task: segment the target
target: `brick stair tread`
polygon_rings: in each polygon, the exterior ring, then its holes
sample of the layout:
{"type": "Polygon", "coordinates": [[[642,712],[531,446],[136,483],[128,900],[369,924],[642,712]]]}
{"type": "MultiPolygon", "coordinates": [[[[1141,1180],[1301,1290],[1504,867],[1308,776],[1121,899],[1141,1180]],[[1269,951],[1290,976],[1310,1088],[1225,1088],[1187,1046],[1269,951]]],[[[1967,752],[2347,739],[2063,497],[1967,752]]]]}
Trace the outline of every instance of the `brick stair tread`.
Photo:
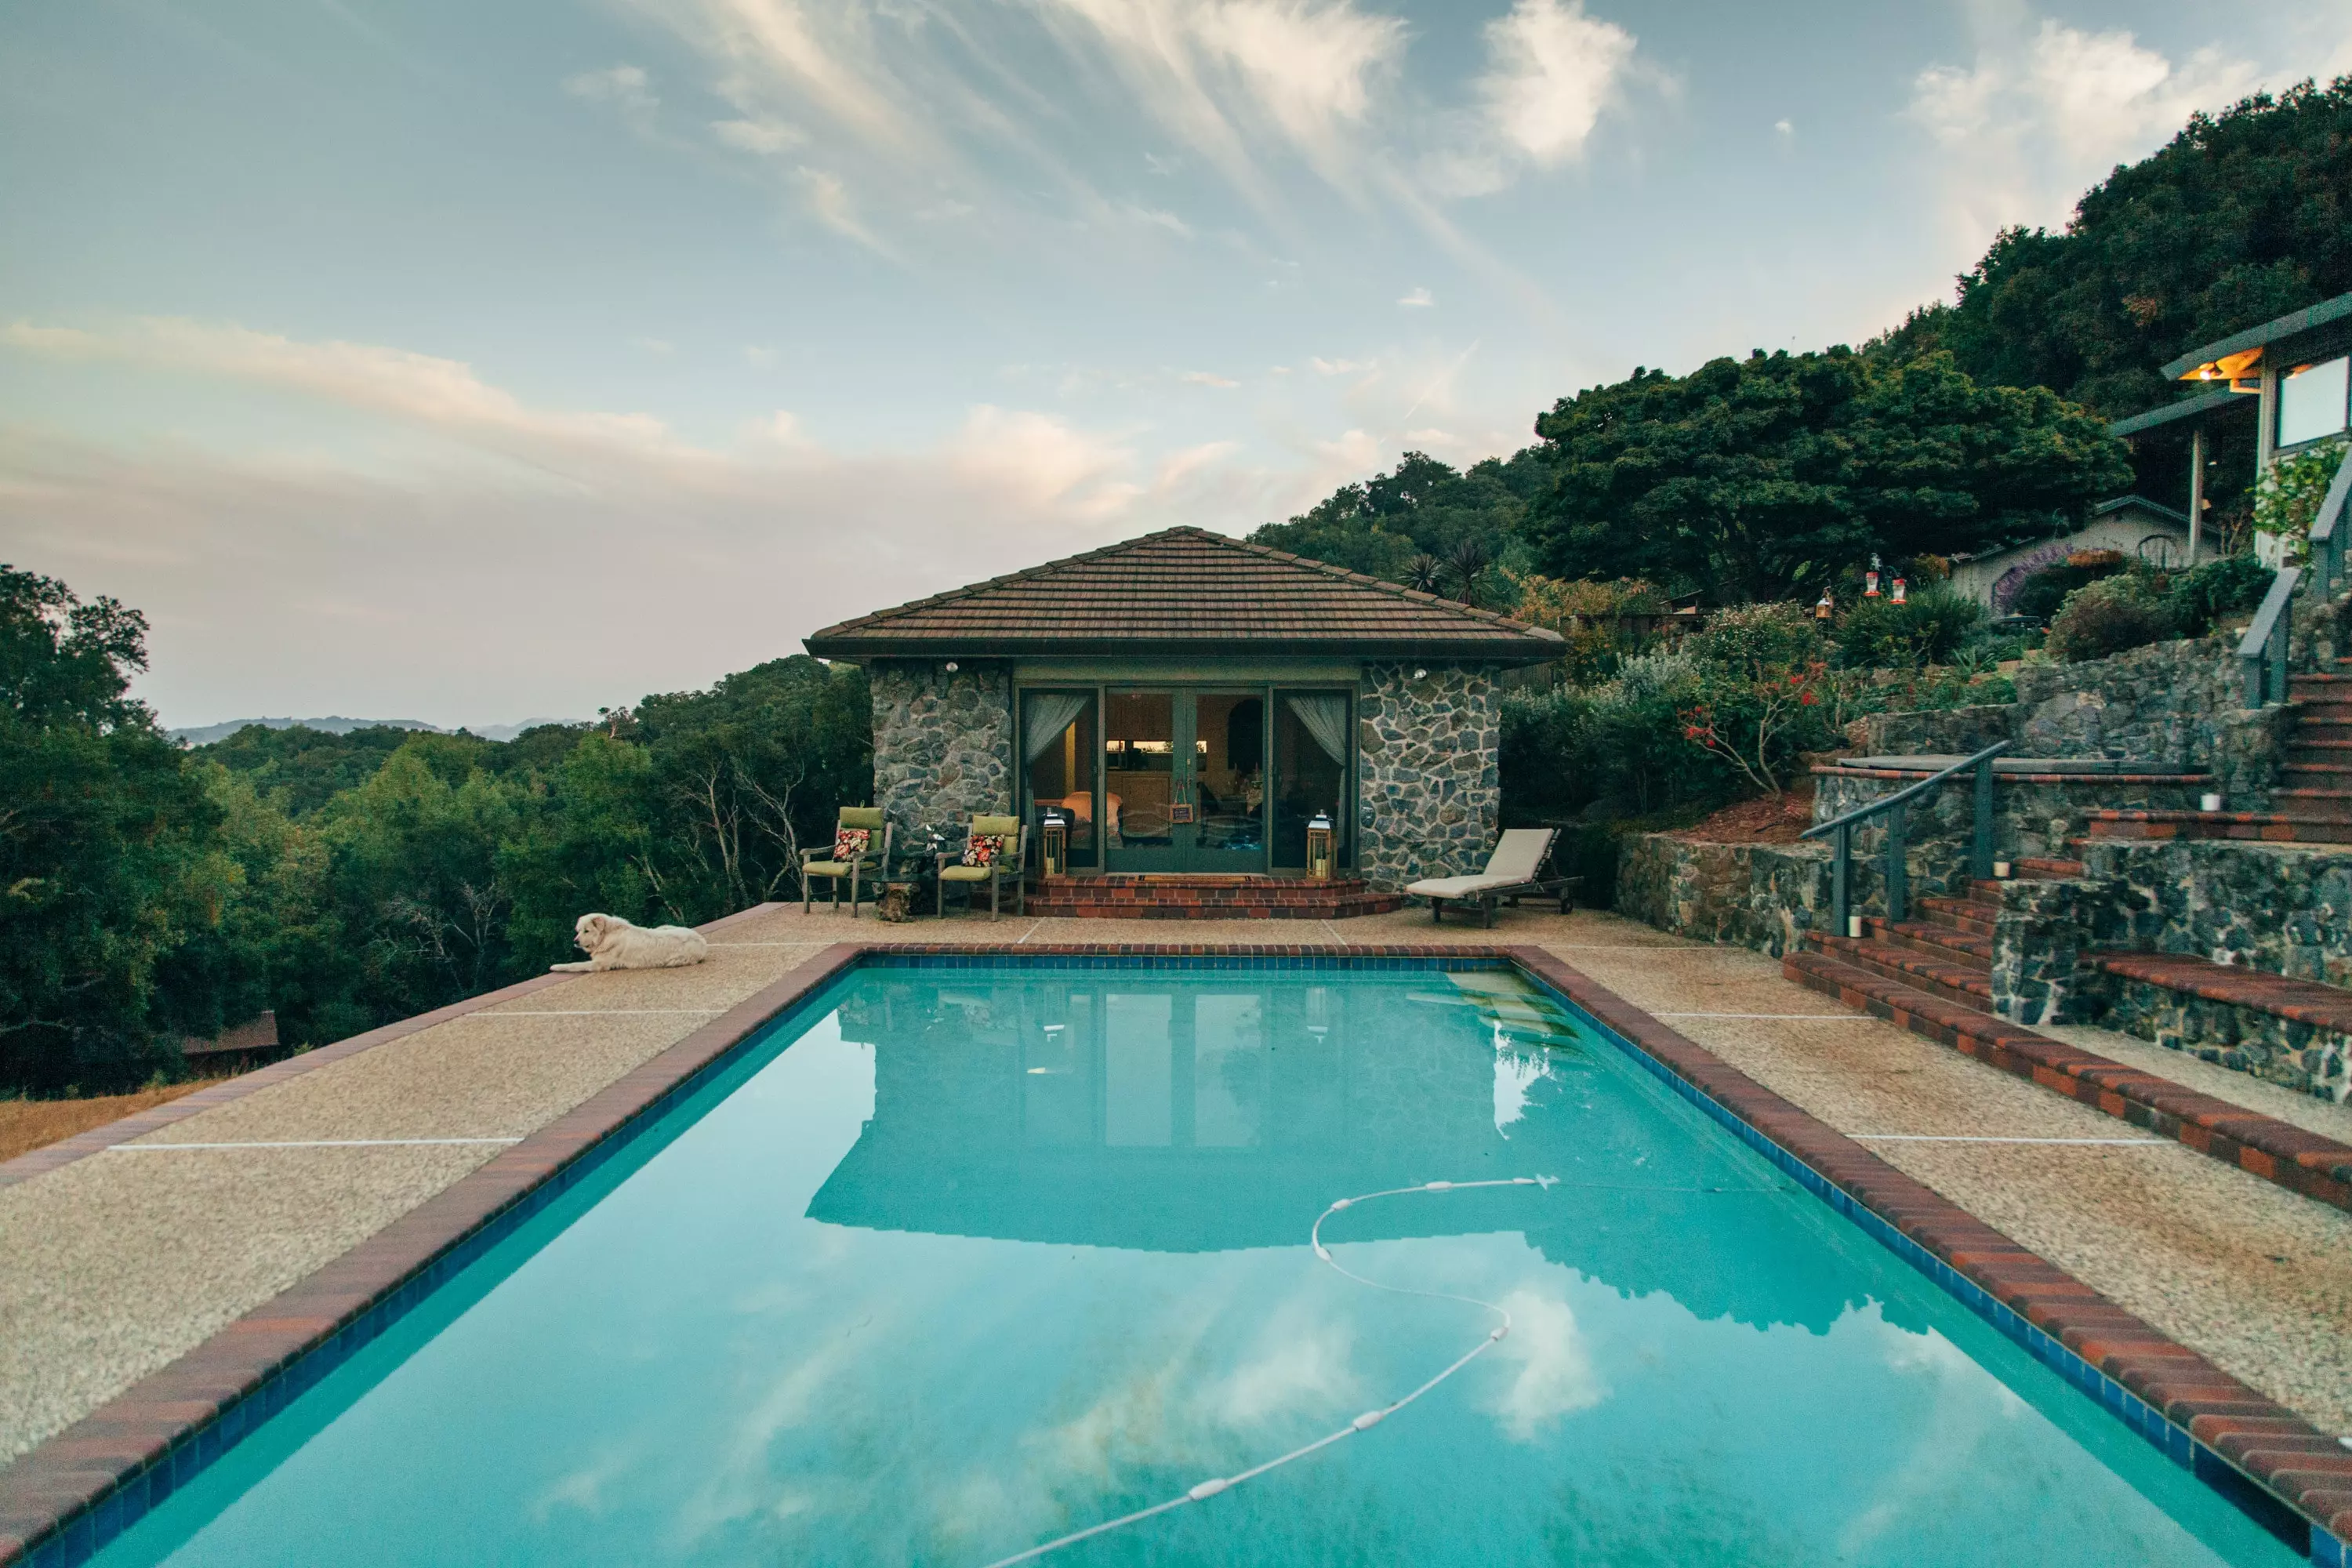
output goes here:
{"type": "Polygon", "coordinates": [[[2012,878],[2023,879],[2069,879],[2083,877],[2086,871],[2085,864],[2078,858],[2024,858],[2012,862],[2012,878]]]}
{"type": "Polygon", "coordinates": [[[2296,1022],[2352,1034],[2352,990],[2177,953],[2103,952],[2088,954],[2088,961],[2105,973],[2296,1022]]]}
{"type": "Polygon", "coordinates": [[[1993,942],[1992,936],[1957,926],[1921,921],[1892,922],[1873,917],[1864,923],[1882,940],[1895,939],[1934,949],[1927,956],[1942,955],[1950,961],[1990,974],[1993,942]]]}
{"type": "Polygon", "coordinates": [[[1901,983],[1921,986],[1937,986],[1972,999],[1981,1005],[1990,1005],[1991,994],[1990,965],[1980,969],[1952,960],[1936,958],[1902,946],[1868,938],[1856,939],[1815,932],[1808,937],[1824,950],[1864,968],[1873,968],[1901,983]]]}
{"type": "Polygon", "coordinates": [[[2042,1086],[2338,1208],[2352,1211],[2352,1146],[2274,1119],[1935,995],[1823,952],[1798,950],[1783,959],[1784,976],[2042,1086]]]}
{"type": "Polygon", "coordinates": [[[1998,907],[1988,902],[1939,895],[1927,895],[1915,900],[1919,907],[1964,930],[1990,936],[1998,907]]]}

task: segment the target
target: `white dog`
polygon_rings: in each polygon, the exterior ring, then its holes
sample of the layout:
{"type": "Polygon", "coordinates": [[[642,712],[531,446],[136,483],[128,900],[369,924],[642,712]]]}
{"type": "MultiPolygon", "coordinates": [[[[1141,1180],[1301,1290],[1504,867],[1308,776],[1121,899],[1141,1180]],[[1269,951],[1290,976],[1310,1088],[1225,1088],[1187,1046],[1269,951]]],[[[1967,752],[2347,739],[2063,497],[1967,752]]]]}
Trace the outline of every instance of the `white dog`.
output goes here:
{"type": "Polygon", "coordinates": [[[588,962],[551,964],[552,973],[579,973],[692,965],[707,960],[709,945],[698,932],[683,926],[637,927],[626,920],[600,913],[582,915],[576,924],[576,945],[591,955],[588,962]]]}

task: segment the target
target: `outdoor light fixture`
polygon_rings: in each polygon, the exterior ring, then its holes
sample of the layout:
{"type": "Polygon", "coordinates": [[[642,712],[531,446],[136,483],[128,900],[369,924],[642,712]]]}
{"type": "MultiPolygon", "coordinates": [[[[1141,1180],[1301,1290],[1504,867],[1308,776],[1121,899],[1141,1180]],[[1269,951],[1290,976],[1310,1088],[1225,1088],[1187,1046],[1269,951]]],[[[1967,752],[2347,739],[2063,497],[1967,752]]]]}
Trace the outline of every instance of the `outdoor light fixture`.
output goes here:
{"type": "Polygon", "coordinates": [[[945,663],[944,668],[947,672],[952,674],[957,672],[959,668],[957,662],[951,660],[945,663]]]}
{"type": "Polygon", "coordinates": [[[1328,881],[1331,878],[1334,856],[1334,836],[1333,824],[1327,814],[1319,812],[1309,822],[1307,831],[1307,856],[1309,878],[1318,881],[1328,881]]]}
{"type": "Polygon", "coordinates": [[[1044,818],[1041,837],[1041,874],[1048,878],[1060,877],[1066,873],[1068,835],[1068,825],[1058,810],[1049,809],[1044,818]]]}
{"type": "Polygon", "coordinates": [[[1833,618],[1834,604],[1831,594],[1826,588],[1814,608],[1814,617],[1818,622],[1828,623],[1833,618]]]}
{"type": "Polygon", "coordinates": [[[1413,673],[1413,679],[1424,679],[1428,674],[1426,668],[1416,668],[1413,673]]]}

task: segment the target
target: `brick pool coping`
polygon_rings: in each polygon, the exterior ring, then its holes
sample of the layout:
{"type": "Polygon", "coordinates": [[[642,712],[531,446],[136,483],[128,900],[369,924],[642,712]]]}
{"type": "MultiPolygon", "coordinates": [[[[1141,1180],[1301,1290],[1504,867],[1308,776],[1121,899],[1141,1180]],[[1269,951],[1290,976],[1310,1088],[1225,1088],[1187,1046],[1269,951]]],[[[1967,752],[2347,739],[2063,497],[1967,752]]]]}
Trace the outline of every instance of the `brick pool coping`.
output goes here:
{"type": "MultiPolygon", "coordinates": [[[[1633,1044],[1660,1077],[2108,1408],[2178,1462],[2274,1519],[2308,1526],[2311,1561],[2335,1568],[2352,1563],[2352,1452],[2311,1426],[1539,947],[1507,944],[984,943],[842,944],[833,944],[147,1378],[0,1470],[0,1563],[57,1568],[84,1561],[328,1371],[312,1351],[353,1352],[494,1240],[499,1221],[578,1178],[635,1123],[663,1110],[765,1026],[867,958],[1308,958],[1343,967],[1371,960],[1447,959],[1507,963],[1563,996],[1633,1044]]],[[[425,1017],[437,1019],[540,987],[536,980],[425,1017]]]]}

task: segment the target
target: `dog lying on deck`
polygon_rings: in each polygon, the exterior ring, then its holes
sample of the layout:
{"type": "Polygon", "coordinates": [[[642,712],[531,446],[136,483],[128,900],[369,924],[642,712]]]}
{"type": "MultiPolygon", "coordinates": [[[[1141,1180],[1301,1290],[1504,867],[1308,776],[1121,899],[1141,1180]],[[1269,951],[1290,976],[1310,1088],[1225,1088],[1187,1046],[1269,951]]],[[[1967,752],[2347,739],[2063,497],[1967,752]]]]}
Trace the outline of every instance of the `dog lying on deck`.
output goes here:
{"type": "Polygon", "coordinates": [[[709,944],[699,933],[684,926],[637,927],[626,920],[600,913],[582,915],[574,926],[576,945],[591,955],[588,961],[551,965],[551,973],[576,973],[682,966],[701,963],[708,957],[709,944]]]}

